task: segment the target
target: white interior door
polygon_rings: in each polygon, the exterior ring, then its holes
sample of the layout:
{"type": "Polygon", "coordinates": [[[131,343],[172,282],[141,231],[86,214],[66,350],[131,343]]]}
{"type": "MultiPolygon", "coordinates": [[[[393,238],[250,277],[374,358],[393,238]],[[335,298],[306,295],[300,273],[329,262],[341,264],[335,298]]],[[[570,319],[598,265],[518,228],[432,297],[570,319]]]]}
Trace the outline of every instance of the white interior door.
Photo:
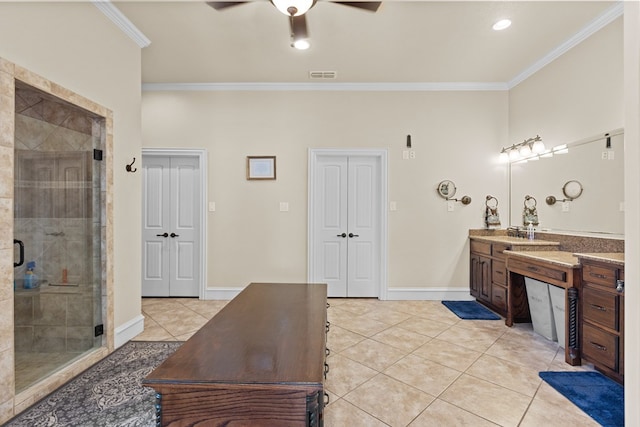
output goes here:
{"type": "Polygon", "coordinates": [[[382,259],[381,233],[381,192],[382,186],[380,157],[364,155],[320,155],[315,157],[310,194],[312,198],[312,217],[310,235],[310,281],[328,283],[328,296],[333,297],[379,297],[382,259]]]}
{"type": "Polygon", "coordinates": [[[197,157],[144,156],[142,164],[143,173],[142,244],[142,296],[198,296],[200,279],[200,232],[199,228],[200,220],[200,178],[199,161],[197,157]]]}

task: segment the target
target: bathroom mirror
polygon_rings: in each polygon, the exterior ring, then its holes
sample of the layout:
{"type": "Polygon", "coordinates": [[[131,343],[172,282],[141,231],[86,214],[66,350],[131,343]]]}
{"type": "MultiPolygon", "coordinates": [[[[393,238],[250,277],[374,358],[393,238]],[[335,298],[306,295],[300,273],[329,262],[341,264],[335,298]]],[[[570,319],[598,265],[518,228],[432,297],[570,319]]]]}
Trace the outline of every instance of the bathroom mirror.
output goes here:
{"type": "MultiPolygon", "coordinates": [[[[537,205],[539,224],[538,229],[555,232],[603,233],[617,235],[624,235],[624,177],[623,172],[624,158],[622,129],[612,133],[608,144],[603,132],[601,139],[590,138],[591,142],[569,144],[569,152],[524,163],[514,163],[510,165],[510,226],[522,226],[522,202],[528,194],[539,200],[546,200],[548,196],[564,194],[571,202],[550,204],[544,203],[537,205]]],[[[559,140],[558,144],[567,143],[559,140]]],[[[550,146],[549,141],[544,142],[550,146]]]]}

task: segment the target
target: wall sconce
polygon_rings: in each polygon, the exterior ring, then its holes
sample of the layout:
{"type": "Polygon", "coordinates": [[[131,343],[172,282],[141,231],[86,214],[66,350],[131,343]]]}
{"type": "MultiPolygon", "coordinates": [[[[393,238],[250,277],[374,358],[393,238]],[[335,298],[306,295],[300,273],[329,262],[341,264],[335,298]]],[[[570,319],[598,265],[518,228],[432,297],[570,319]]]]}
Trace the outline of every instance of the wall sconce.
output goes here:
{"type": "Polygon", "coordinates": [[[464,205],[467,205],[471,203],[471,198],[465,195],[460,199],[454,199],[455,194],[457,189],[453,181],[447,180],[443,180],[438,184],[437,191],[439,195],[448,201],[453,201],[460,202],[464,205]]]}
{"type": "Polygon", "coordinates": [[[563,193],[566,198],[559,200],[554,196],[550,195],[545,200],[548,205],[554,205],[558,201],[565,202],[572,201],[577,198],[581,196],[583,189],[582,185],[579,181],[575,180],[570,180],[565,183],[562,189],[563,193]]]}
{"type": "Polygon", "coordinates": [[[538,135],[535,137],[529,138],[520,143],[514,144],[508,147],[501,148],[500,156],[500,161],[504,163],[517,161],[537,156],[545,152],[545,147],[540,136],[538,135]]]}

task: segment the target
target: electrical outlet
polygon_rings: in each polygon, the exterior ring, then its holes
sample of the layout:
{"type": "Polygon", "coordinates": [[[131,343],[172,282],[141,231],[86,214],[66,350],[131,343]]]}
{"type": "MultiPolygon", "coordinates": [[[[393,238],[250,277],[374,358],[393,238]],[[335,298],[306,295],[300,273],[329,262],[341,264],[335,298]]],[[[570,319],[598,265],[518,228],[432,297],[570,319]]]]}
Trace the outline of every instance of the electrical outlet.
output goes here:
{"type": "Polygon", "coordinates": [[[569,212],[570,210],[570,202],[563,202],[562,205],[562,212],[569,212]]]}
{"type": "Polygon", "coordinates": [[[447,211],[449,212],[453,212],[455,208],[455,202],[453,201],[447,201],[447,211]]]}
{"type": "Polygon", "coordinates": [[[603,160],[608,160],[608,153],[607,151],[603,151],[601,154],[602,161],[603,160]]]}
{"type": "Polygon", "coordinates": [[[415,151],[411,150],[409,153],[409,157],[410,159],[414,159],[416,158],[416,154],[415,151]]]}

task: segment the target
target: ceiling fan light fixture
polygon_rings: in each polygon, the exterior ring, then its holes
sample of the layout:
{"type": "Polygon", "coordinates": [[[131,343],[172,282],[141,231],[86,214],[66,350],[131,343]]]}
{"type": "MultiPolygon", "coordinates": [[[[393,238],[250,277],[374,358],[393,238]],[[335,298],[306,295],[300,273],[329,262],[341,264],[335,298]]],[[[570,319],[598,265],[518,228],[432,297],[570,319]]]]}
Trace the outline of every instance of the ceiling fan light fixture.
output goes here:
{"type": "Polygon", "coordinates": [[[296,40],[293,40],[291,46],[298,50],[306,50],[310,47],[310,43],[308,39],[300,39],[296,40]]]}
{"type": "Polygon", "coordinates": [[[315,0],[271,0],[271,3],[280,11],[284,14],[288,16],[299,16],[305,13],[315,4],[315,0]]]}

